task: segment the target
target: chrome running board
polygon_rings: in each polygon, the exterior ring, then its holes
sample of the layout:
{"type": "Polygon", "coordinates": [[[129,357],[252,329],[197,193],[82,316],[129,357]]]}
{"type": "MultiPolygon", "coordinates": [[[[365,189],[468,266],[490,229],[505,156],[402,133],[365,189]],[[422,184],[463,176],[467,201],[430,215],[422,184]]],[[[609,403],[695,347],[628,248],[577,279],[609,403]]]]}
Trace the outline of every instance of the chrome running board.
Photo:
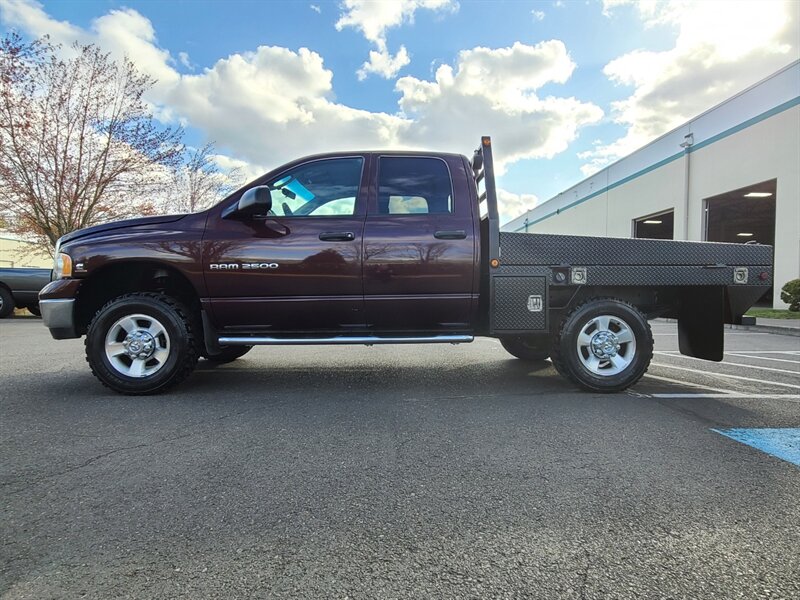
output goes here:
{"type": "Polygon", "coordinates": [[[474,340],[474,336],[468,335],[443,335],[439,336],[409,337],[346,336],[322,338],[289,338],[267,337],[218,337],[218,344],[222,346],[255,345],[345,345],[349,344],[360,345],[391,344],[451,343],[452,344],[469,343],[474,340]]]}

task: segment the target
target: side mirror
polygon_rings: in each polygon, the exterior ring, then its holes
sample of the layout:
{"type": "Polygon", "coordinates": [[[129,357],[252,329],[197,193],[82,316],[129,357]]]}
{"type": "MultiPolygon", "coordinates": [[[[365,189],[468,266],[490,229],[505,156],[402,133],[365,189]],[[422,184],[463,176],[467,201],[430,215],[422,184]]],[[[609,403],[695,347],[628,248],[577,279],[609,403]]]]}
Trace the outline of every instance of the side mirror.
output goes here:
{"type": "Polygon", "coordinates": [[[246,190],[237,203],[230,206],[225,210],[222,216],[224,218],[244,218],[253,217],[259,215],[267,216],[272,207],[272,200],[269,186],[257,186],[246,190]]]}

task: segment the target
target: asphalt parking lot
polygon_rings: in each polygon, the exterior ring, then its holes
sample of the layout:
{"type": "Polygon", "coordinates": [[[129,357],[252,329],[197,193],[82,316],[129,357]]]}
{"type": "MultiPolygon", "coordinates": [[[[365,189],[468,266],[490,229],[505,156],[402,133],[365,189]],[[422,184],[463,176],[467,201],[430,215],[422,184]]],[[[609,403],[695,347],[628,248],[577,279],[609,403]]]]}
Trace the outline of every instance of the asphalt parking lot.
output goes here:
{"type": "Polygon", "coordinates": [[[655,323],[656,354],[648,376],[627,394],[597,395],[580,392],[557,376],[549,362],[532,366],[512,358],[492,339],[459,346],[257,348],[238,362],[215,368],[203,363],[187,382],[165,396],[130,398],[110,393],[93,379],[84,360],[82,340],[54,342],[37,318],[0,320],[0,597],[5,598],[693,598],[800,598],[800,470],[785,443],[800,426],[800,337],[727,330],[725,362],[713,364],[678,356],[674,324],[655,323]],[[739,431],[768,428],[783,432],[767,452],[732,438],[739,431]]]}

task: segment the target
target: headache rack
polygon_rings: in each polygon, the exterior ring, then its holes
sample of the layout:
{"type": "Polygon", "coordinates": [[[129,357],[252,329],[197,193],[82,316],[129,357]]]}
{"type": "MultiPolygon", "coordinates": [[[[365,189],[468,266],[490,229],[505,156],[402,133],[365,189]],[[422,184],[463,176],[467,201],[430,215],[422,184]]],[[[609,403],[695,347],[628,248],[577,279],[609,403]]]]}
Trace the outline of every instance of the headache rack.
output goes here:
{"type": "Polygon", "coordinates": [[[478,205],[484,202],[486,203],[486,215],[480,218],[488,221],[488,255],[490,268],[497,268],[500,263],[500,252],[499,216],[495,181],[491,140],[490,136],[482,136],[479,148],[475,150],[472,161],[473,174],[478,192],[478,205]],[[483,183],[483,192],[481,192],[481,183],[483,183]]]}

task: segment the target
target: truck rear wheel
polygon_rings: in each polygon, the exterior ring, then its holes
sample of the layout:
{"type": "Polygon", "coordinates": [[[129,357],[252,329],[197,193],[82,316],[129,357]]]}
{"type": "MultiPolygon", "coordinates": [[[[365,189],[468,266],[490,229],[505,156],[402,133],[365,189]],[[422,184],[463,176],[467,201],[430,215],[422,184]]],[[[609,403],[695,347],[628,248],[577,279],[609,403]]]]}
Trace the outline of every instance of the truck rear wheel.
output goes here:
{"type": "Polygon", "coordinates": [[[109,302],[98,311],[89,326],[86,338],[86,356],[94,375],[106,386],[118,392],[133,395],[151,394],[162,391],[182,381],[191,373],[198,359],[197,346],[188,311],[174,299],[157,293],[131,293],[119,297],[109,302]]]}
{"type": "Polygon", "coordinates": [[[519,359],[527,361],[545,361],[550,355],[550,350],[546,341],[542,342],[534,336],[514,336],[499,338],[504,349],[512,355],[519,359]]]}
{"type": "Polygon", "coordinates": [[[552,359],[558,370],[578,385],[588,390],[598,392],[618,392],[632,386],[644,375],[652,359],[653,341],[651,330],[646,318],[637,308],[619,299],[598,298],[581,304],[568,314],[562,322],[558,336],[553,345],[552,359]]]}

